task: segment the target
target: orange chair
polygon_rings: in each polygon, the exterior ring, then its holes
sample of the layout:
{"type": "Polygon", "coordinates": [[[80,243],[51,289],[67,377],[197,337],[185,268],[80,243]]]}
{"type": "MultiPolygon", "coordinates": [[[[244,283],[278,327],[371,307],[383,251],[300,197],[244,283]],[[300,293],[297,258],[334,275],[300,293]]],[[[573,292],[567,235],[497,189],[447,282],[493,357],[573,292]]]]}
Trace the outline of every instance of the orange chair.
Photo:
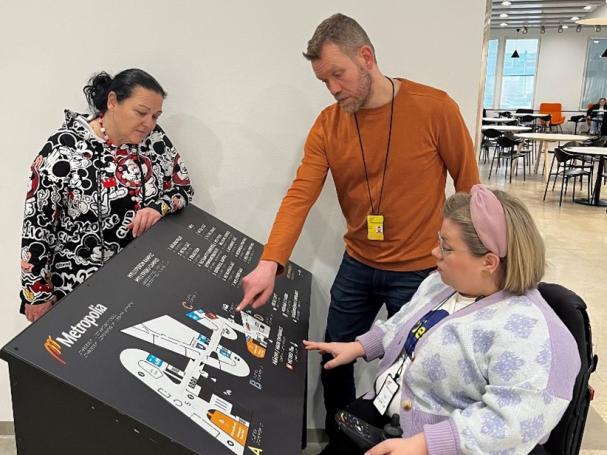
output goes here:
{"type": "Polygon", "coordinates": [[[549,122],[540,121],[543,127],[547,127],[551,129],[553,125],[554,126],[558,126],[561,131],[561,125],[567,120],[562,114],[562,107],[561,103],[541,103],[539,109],[540,113],[545,114],[549,114],[551,117],[549,122]]]}

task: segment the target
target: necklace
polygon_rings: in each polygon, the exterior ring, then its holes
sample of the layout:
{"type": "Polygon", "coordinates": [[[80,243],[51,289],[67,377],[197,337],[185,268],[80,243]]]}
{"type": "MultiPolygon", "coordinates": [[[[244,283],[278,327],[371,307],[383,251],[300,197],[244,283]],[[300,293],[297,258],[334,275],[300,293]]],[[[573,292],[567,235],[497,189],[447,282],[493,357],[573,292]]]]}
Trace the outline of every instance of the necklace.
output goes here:
{"type": "Polygon", "coordinates": [[[103,121],[104,113],[100,113],[98,119],[99,119],[99,123],[100,131],[105,142],[111,147],[116,147],[116,146],[112,141],[107,133],[107,131],[103,123],[103,121]]]}
{"type": "MultiPolygon", "coordinates": [[[[100,113],[98,118],[100,131],[104,140],[112,151],[113,159],[116,166],[116,175],[122,176],[124,172],[129,171],[125,160],[129,159],[137,165],[139,172],[140,178],[132,182],[138,186],[129,188],[129,194],[134,204],[135,211],[138,211],[145,203],[145,184],[146,176],[144,173],[140,157],[136,146],[129,148],[123,149],[114,144],[108,134],[103,122],[104,113],[100,113]]],[[[104,186],[110,185],[114,187],[115,181],[105,179],[104,186]]],[[[124,180],[120,176],[118,180],[124,180]]],[[[127,184],[125,186],[131,186],[127,184]]]]}

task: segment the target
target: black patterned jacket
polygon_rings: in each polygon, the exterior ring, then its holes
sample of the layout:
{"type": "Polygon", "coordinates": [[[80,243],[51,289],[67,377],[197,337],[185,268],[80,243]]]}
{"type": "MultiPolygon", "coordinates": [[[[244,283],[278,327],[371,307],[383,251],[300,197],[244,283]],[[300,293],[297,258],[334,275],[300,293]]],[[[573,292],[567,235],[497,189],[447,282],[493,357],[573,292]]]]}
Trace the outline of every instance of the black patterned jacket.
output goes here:
{"type": "Polygon", "coordinates": [[[158,125],[143,142],[136,146],[116,148],[109,146],[95,135],[84,116],[66,110],[64,123],[48,140],[32,164],[30,181],[26,197],[22,236],[21,263],[22,286],[20,311],[24,313],[24,303],[37,304],[53,298],[57,300],[66,295],[101,267],[110,257],[119,252],[133,239],[131,230],[127,228],[138,208],[152,207],[164,215],[183,209],[191,200],[193,192],[187,170],[179,154],[162,129],[158,125]]]}

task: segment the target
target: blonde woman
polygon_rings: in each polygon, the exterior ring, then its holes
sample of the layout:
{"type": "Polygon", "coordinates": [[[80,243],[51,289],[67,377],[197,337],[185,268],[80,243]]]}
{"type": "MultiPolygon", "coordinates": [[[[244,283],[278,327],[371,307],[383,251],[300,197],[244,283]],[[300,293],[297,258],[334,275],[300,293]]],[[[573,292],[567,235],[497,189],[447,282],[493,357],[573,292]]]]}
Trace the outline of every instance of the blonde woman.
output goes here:
{"type": "MultiPolygon", "coordinates": [[[[543,275],[545,261],[543,241],[530,214],[522,202],[506,193],[475,184],[470,194],[458,193],[448,198],[443,211],[444,219],[433,254],[439,268],[423,282],[410,302],[389,320],[376,322],[371,330],[350,343],[305,342],[307,349],[330,353],[334,357],[324,368],[333,368],[361,357],[369,361],[381,357],[373,390],[350,405],[347,411],[380,428],[397,413],[404,437],[385,441],[367,451],[367,455],[480,454],[525,454],[546,440],[568,406],[580,364],[576,343],[572,335],[535,288],[543,275]]],[[[347,454],[364,452],[339,433],[324,450],[323,454],[347,454]]]]}

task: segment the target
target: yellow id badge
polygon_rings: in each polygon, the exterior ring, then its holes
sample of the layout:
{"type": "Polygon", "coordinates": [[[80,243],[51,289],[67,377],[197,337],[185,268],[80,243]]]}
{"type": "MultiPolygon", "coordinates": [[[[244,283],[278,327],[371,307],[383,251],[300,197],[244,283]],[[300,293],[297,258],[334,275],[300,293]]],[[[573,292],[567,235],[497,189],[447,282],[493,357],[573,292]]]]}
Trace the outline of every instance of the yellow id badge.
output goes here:
{"type": "Polygon", "coordinates": [[[383,215],[367,215],[368,239],[371,240],[375,240],[384,241],[384,219],[383,215]]]}

